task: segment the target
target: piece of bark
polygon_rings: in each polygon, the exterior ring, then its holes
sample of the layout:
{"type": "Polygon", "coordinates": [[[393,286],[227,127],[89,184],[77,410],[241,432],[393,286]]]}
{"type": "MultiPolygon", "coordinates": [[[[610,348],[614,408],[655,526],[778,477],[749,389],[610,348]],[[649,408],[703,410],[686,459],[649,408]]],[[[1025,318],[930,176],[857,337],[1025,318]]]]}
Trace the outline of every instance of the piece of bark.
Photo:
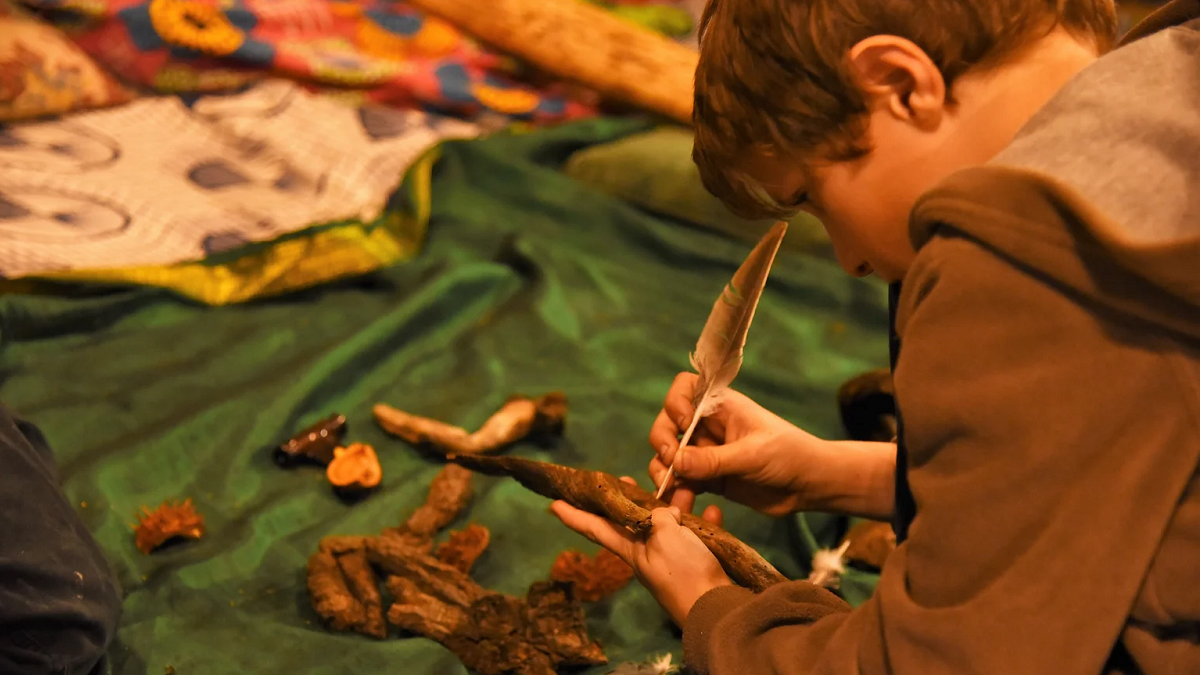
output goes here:
{"type": "Polygon", "coordinates": [[[446,541],[437,547],[436,556],[439,561],[452,566],[468,575],[476,561],[486,549],[490,541],[490,531],[482,525],[471,523],[464,529],[451,533],[446,541]]]}
{"type": "Polygon", "coordinates": [[[699,54],[692,49],[628,21],[592,4],[575,0],[489,0],[483,12],[477,0],[410,0],[414,7],[445,19],[477,38],[561,78],[581,83],[604,96],[664,115],[689,126],[693,101],[693,82],[699,54]]]}
{"type": "Polygon", "coordinates": [[[560,553],[553,564],[550,574],[550,580],[573,583],[577,594],[582,601],[589,602],[598,601],[618,591],[630,582],[634,575],[634,570],[618,556],[606,549],[602,549],[591,558],[580,551],[570,550],[560,553]]]}
{"type": "Polygon", "coordinates": [[[377,422],[388,432],[420,447],[432,447],[443,453],[469,454],[497,452],[526,437],[544,435],[560,435],[563,431],[567,409],[566,395],[560,392],[552,392],[536,398],[530,398],[519,394],[511,397],[476,431],[471,433],[462,428],[433,419],[410,414],[383,404],[378,404],[372,409],[377,422]]]}
{"type": "Polygon", "coordinates": [[[382,478],[382,468],[373,447],[363,443],[355,443],[348,446],[335,448],[333,458],[326,468],[327,479],[338,493],[347,496],[358,495],[378,487],[382,478]]]}
{"type": "MultiPolygon", "coordinates": [[[[512,477],[529,489],[545,497],[564,500],[578,508],[604,517],[639,534],[646,534],[650,529],[650,510],[668,506],[648,492],[606,473],[583,470],[513,457],[497,457],[474,455],[447,455],[447,460],[487,475],[512,477]]],[[[726,531],[690,514],[683,514],[682,524],[692,530],[714,555],[734,582],[757,592],[787,579],[753,549],[726,531]]]]}
{"type": "Polygon", "coordinates": [[[169,541],[179,538],[200,539],[206,531],[204,517],[195,510],[192,500],[188,498],[181,503],[171,504],[165,501],[153,512],[147,506],[142,506],[142,512],[137,515],[139,523],[134,526],[136,547],[144,554],[149,554],[169,541]]]}
{"type": "Polygon", "coordinates": [[[355,630],[366,623],[366,609],[350,589],[335,554],[330,551],[319,549],[310,556],[307,567],[307,586],[313,608],[326,622],[331,628],[341,631],[355,630]]]}
{"type": "Polygon", "coordinates": [[[338,565],[347,583],[347,587],[364,609],[363,622],[355,628],[360,632],[369,636],[381,639],[387,637],[387,628],[384,621],[382,600],[377,579],[369,563],[364,549],[360,549],[337,556],[338,565]]]}
{"type": "Polygon", "coordinates": [[[851,528],[843,539],[843,543],[848,543],[844,558],[858,566],[881,570],[897,544],[895,533],[891,525],[885,522],[863,521],[851,528]]]}
{"type": "Polygon", "coordinates": [[[428,540],[456,519],[469,504],[474,495],[472,475],[471,471],[461,466],[446,465],[434,478],[431,482],[426,501],[414,511],[401,528],[392,528],[392,532],[413,540],[428,540]]]}
{"type": "Polygon", "coordinates": [[[896,438],[897,430],[895,395],[891,372],[886,368],[866,372],[847,381],[839,388],[837,395],[840,416],[848,436],[854,440],[884,442],[891,442],[896,438]]]}
{"type": "Polygon", "coordinates": [[[372,558],[391,574],[387,582],[388,590],[395,600],[388,612],[388,621],[405,631],[434,639],[456,654],[468,669],[481,675],[551,675],[559,667],[574,667],[605,664],[607,660],[599,646],[588,638],[583,610],[570,585],[539,581],[531,587],[525,599],[519,599],[482,588],[466,574],[423,553],[385,544],[382,548],[368,549],[372,558]]]}

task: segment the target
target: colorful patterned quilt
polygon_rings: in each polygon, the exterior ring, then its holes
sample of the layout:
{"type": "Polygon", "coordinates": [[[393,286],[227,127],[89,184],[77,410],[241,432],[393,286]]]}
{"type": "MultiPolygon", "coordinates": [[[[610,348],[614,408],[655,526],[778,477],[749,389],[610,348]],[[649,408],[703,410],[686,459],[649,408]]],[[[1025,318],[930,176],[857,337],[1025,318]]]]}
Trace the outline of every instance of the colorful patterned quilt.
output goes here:
{"type": "MultiPolygon", "coordinates": [[[[267,75],[288,77],[317,89],[338,90],[357,99],[397,107],[420,107],[466,117],[487,114],[537,123],[554,122],[587,117],[596,113],[592,94],[536,75],[517,62],[485,48],[444,21],[425,15],[404,2],[385,0],[21,0],[64,28],[88,54],[126,81],[160,92],[225,92],[267,75]]],[[[691,22],[688,13],[665,0],[650,14],[639,0],[633,8],[643,24],[666,30],[691,22]]]]}

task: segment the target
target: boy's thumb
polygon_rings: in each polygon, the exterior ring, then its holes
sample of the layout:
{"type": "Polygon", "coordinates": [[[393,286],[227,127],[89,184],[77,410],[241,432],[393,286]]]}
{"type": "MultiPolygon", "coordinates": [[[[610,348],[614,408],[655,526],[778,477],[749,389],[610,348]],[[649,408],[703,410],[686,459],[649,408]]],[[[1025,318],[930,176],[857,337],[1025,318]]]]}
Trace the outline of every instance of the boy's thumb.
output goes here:
{"type": "Polygon", "coordinates": [[[740,441],[723,445],[703,446],[689,446],[683,449],[675,459],[675,470],[680,476],[697,481],[715,479],[725,476],[741,474],[748,469],[751,455],[740,441]]]}

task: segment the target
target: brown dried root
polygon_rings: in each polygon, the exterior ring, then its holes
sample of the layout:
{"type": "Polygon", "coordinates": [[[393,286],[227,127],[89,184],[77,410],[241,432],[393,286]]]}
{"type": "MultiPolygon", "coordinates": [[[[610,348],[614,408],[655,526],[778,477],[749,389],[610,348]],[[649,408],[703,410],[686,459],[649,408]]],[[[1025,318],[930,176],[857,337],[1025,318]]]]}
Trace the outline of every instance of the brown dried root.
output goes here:
{"type": "Polygon", "coordinates": [[[148,554],[172,539],[181,538],[199,539],[205,532],[204,517],[195,511],[192,501],[189,497],[181,503],[171,504],[165,501],[155,510],[151,512],[147,506],[142,506],[142,513],[138,514],[139,524],[134,526],[136,546],[143,554],[148,554]]]}
{"type": "Polygon", "coordinates": [[[473,434],[464,429],[433,419],[412,415],[383,404],[376,405],[373,411],[377,421],[386,431],[418,446],[432,446],[445,453],[465,454],[488,453],[498,451],[528,436],[543,434],[561,434],[567,411],[567,400],[562,392],[553,392],[533,399],[520,395],[513,396],[473,434]]]}
{"type": "Polygon", "coordinates": [[[602,549],[592,558],[577,550],[563,551],[556,559],[549,574],[553,581],[572,582],[580,599],[585,602],[596,602],[616,592],[628,584],[634,575],[634,570],[619,557],[606,549],[602,549]]]}
{"type": "Polygon", "coordinates": [[[849,561],[868,568],[882,569],[887,559],[896,547],[897,543],[894,530],[889,523],[870,521],[864,521],[852,527],[843,539],[843,543],[849,542],[844,557],[849,561]]]}
{"type": "Polygon", "coordinates": [[[533,584],[524,600],[483,589],[460,570],[413,549],[397,545],[397,539],[377,538],[368,550],[373,562],[390,574],[386,587],[395,600],[388,612],[388,621],[405,631],[436,640],[458,656],[468,669],[481,675],[552,675],[560,667],[577,667],[605,664],[607,660],[598,644],[588,638],[583,610],[569,583],[541,582],[533,584]]]}
{"type": "Polygon", "coordinates": [[[372,489],[378,486],[382,478],[382,469],[374,449],[369,444],[355,443],[345,447],[335,448],[333,459],[326,468],[327,478],[338,492],[357,493],[372,489]]]}
{"type": "MultiPolygon", "coordinates": [[[[448,460],[483,474],[497,476],[511,476],[527,488],[545,497],[564,500],[578,508],[604,517],[637,533],[644,534],[650,530],[650,510],[668,506],[639,487],[623,482],[608,474],[512,457],[495,457],[475,455],[447,455],[448,460]]],[[[683,514],[682,524],[694,532],[714,555],[734,582],[757,592],[787,579],[753,549],[727,532],[691,514],[683,514]]]]}
{"type": "Polygon", "coordinates": [[[447,541],[437,547],[436,556],[440,562],[454,567],[465,574],[469,574],[474,564],[486,549],[490,541],[490,531],[484,526],[472,523],[464,529],[451,533],[447,541]]]}

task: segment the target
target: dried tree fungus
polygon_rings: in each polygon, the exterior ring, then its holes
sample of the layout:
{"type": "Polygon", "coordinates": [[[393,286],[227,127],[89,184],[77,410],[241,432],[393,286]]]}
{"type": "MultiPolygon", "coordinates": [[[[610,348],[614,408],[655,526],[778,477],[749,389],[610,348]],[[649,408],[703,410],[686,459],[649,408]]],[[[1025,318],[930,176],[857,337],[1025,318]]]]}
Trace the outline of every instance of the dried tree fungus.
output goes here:
{"type": "Polygon", "coordinates": [[[380,484],[382,477],[382,469],[374,449],[369,444],[355,443],[345,447],[335,448],[333,460],[326,467],[326,474],[330,483],[339,494],[349,496],[358,495],[375,488],[380,484]]]}
{"type": "Polygon", "coordinates": [[[557,557],[551,569],[550,578],[555,581],[573,582],[577,593],[583,602],[594,602],[609,596],[627,585],[634,575],[634,570],[619,557],[606,549],[601,549],[593,558],[577,550],[564,551],[557,557]]]}
{"type": "MultiPolygon", "coordinates": [[[[512,477],[529,489],[545,497],[564,500],[581,509],[604,517],[639,534],[647,533],[650,528],[650,510],[667,506],[649,493],[634,485],[620,481],[613,475],[513,457],[494,457],[475,455],[447,455],[448,460],[483,474],[512,477]]],[[[786,579],[753,549],[727,532],[691,514],[683,514],[682,523],[694,532],[715,556],[734,582],[757,592],[786,579]]]]}
{"type": "Polygon", "coordinates": [[[567,405],[566,395],[560,392],[554,392],[535,398],[515,394],[477,430],[471,434],[464,429],[436,420],[410,414],[383,404],[376,405],[373,411],[377,421],[386,431],[420,447],[432,447],[443,453],[468,454],[496,452],[526,437],[538,437],[561,434],[564,427],[567,405]]]}
{"type": "Polygon", "coordinates": [[[137,548],[144,554],[148,554],[172,539],[183,538],[198,539],[204,535],[205,529],[204,517],[195,511],[192,501],[189,497],[181,503],[171,504],[165,501],[155,511],[150,511],[148,507],[142,506],[142,513],[137,514],[140,523],[134,527],[137,548]]]}
{"type": "Polygon", "coordinates": [[[334,458],[334,451],[339,445],[346,428],[346,418],[339,414],[333,414],[303,430],[273,450],[274,461],[281,467],[290,467],[305,463],[328,465],[334,458]]]}
{"type": "Polygon", "coordinates": [[[469,574],[476,561],[486,549],[490,541],[490,531],[484,526],[473,523],[462,530],[452,532],[446,541],[437,547],[436,556],[440,562],[454,567],[465,574],[469,574]]]}
{"type": "Polygon", "coordinates": [[[850,438],[855,440],[889,442],[895,439],[897,433],[896,408],[892,375],[888,369],[881,369],[867,372],[848,380],[840,387],[837,396],[840,415],[846,431],[850,438]]]}
{"type": "Polygon", "coordinates": [[[863,567],[878,569],[882,569],[887,559],[895,548],[897,544],[895,533],[890,524],[885,522],[865,521],[853,526],[843,539],[843,543],[849,542],[844,556],[850,562],[863,567]]]}
{"type": "Polygon", "coordinates": [[[557,668],[599,665],[608,662],[599,646],[588,638],[582,606],[570,583],[536,582],[522,599],[483,589],[466,574],[488,543],[489,535],[484,527],[475,524],[453,534],[438,549],[438,558],[431,555],[432,537],[461,513],[471,498],[470,471],[450,464],[433,481],[427,501],[404,525],[384,531],[380,536],[336,536],[324,538],[308,563],[308,585],[314,609],[336,630],[352,630],[377,637],[387,636],[382,620],[383,599],[378,580],[382,575],[392,602],[386,614],[387,621],[405,632],[434,639],[455,653],[469,669],[482,675],[552,675],[557,668]]]}

